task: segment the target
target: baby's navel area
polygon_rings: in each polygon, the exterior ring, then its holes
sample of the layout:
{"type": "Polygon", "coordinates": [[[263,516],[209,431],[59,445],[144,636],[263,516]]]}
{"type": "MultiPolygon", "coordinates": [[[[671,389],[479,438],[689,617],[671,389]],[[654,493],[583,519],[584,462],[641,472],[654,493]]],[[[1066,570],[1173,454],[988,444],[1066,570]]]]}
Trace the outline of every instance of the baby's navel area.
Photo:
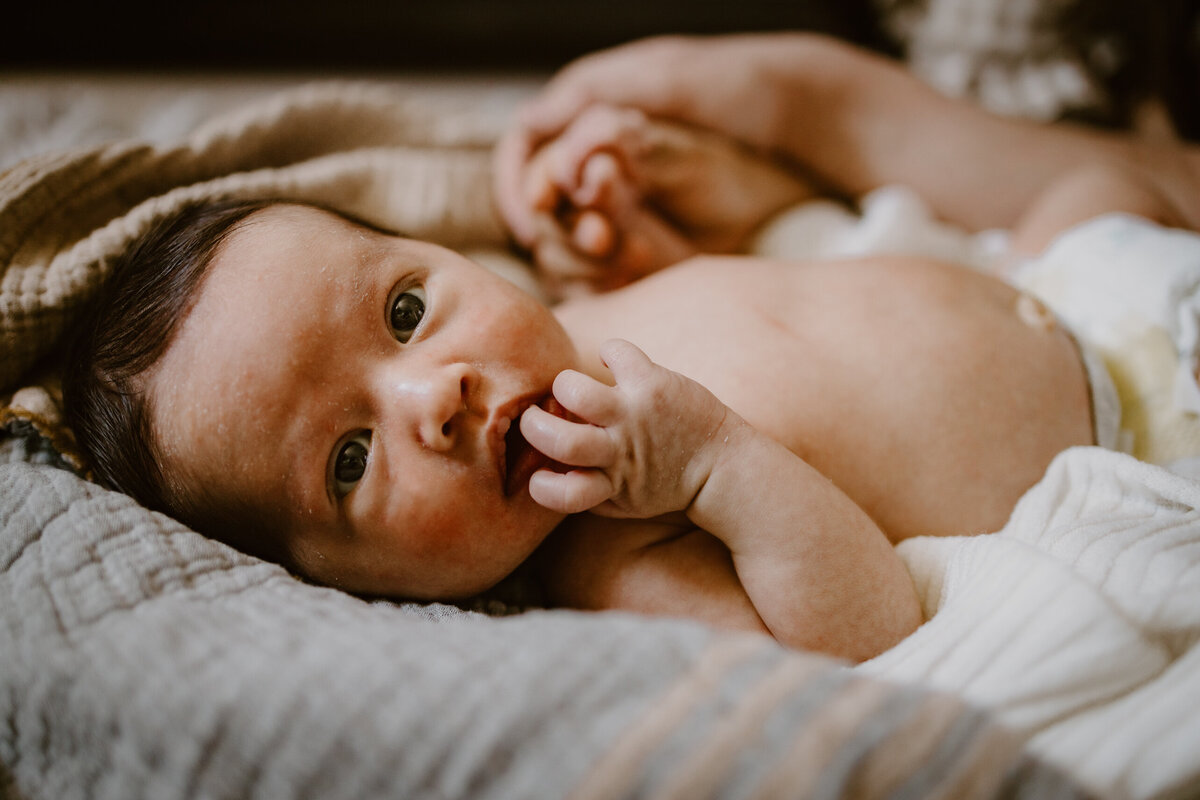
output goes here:
{"type": "Polygon", "coordinates": [[[848,331],[843,363],[861,366],[835,379],[842,396],[859,398],[839,412],[829,405],[823,429],[840,431],[823,437],[825,449],[808,457],[867,509],[894,542],[916,535],[960,535],[994,531],[1003,526],[1020,496],[1040,479],[1053,456],[1067,447],[1093,443],[1086,374],[1075,342],[1044,305],[999,281],[954,265],[911,259],[873,259],[825,281],[827,291],[841,296],[848,331]],[[850,407],[859,426],[834,416],[849,416],[850,407]]]}

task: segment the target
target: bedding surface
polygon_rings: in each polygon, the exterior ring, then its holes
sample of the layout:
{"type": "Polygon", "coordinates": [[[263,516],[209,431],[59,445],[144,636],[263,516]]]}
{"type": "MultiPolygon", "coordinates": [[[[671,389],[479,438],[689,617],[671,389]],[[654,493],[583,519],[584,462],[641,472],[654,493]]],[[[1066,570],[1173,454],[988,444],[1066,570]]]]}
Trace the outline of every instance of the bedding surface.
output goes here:
{"type": "MultiPolygon", "coordinates": [[[[821,657],[785,651],[768,638],[720,634],[692,623],[544,610],[499,619],[450,607],[371,602],[303,583],[279,568],[239,554],[45,462],[56,451],[53,403],[28,390],[29,406],[4,419],[0,489],[0,797],[605,797],[1074,796],[1079,781],[1099,795],[1156,797],[1195,788],[1194,725],[1149,703],[1138,732],[1120,740],[1091,722],[1126,713],[1118,701],[1146,690],[1172,711],[1194,700],[1194,620],[1175,607],[1195,593],[1196,485],[1161,470],[1072,451],[1055,464],[1066,475],[1037,487],[999,537],[912,543],[904,554],[923,587],[931,621],[900,647],[856,671],[821,657]],[[1154,518],[1105,550],[1078,545],[1090,520],[1154,518]],[[1084,670],[1099,653],[1129,657],[1110,674],[1084,670]],[[1097,729],[1105,746],[1130,750],[1122,759],[1097,758],[1097,729]],[[1131,565],[1113,579],[1102,552],[1131,565]]],[[[505,236],[488,203],[488,148],[510,113],[512,94],[487,102],[418,96],[377,86],[326,85],[289,91],[166,142],[124,140],[27,158],[0,175],[0,392],[10,392],[47,364],[76,310],[103,279],[113,258],[151,222],[195,198],[269,196],[316,201],[506,263],[505,236]]],[[[825,227],[841,247],[981,247],[975,257],[991,257],[989,246],[936,226],[903,222],[921,209],[902,199],[825,227]]]]}
{"type": "Polygon", "coordinates": [[[859,676],[827,658],[785,651],[765,636],[718,635],[695,624],[614,614],[536,612],[500,619],[447,607],[369,602],[300,582],[278,567],[244,556],[61,470],[14,463],[0,467],[0,758],[13,781],[2,798],[170,798],[863,797],[1076,797],[1068,780],[1022,751],[1021,738],[955,697],[859,676]]]}

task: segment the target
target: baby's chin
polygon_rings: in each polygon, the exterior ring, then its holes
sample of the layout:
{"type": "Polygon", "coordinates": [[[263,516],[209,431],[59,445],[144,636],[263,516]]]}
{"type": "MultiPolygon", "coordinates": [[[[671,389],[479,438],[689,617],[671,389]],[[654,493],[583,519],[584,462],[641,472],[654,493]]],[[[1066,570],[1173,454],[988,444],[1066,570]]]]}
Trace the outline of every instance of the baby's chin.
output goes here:
{"type": "Polygon", "coordinates": [[[456,570],[454,575],[444,574],[419,586],[409,586],[407,591],[394,596],[401,596],[407,599],[431,602],[461,602],[480,597],[488,598],[498,591],[508,594],[514,581],[527,580],[531,572],[530,568],[544,542],[566,515],[539,507],[538,519],[531,521],[530,526],[516,537],[527,546],[488,558],[486,562],[456,570]]]}

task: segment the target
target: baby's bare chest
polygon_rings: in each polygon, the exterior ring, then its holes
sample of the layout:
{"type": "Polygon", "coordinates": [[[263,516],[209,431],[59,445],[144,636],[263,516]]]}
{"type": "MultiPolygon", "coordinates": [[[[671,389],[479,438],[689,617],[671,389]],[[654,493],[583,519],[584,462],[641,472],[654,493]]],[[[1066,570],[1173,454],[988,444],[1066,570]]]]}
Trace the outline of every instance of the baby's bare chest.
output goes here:
{"type": "Polygon", "coordinates": [[[929,291],[930,274],[907,275],[903,267],[889,270],[872,262],[802,266],[752,260],[713,259],[670,270],[620,293],[604,296],[565,320],[584,358],[593,358],[599,343],[614,335],[634,342],[658,363],[699,381],[744,418],[798,452],[812,452],[840,425],[886,427],[896,423],[892,412],[910,413],[912,404],[926,405],[949,388],[983,391],[989,370],[973,369],[969,344],[983,336],[1000,342],[1008,313],[996,314],[994,290],[955,292],[960,297],[948,298],[949,285],[929,291]],[[886,405],[877,402],[883,394],[891,399],[886,405]]]}
{"type": "Polygon", "coordinates": [[[896,539],[932,527],[949,533],[964,525],[991,525],[1041,473],[1055,451],[1086,441],[1089,429],[1086,387],[1075,346],[1062,330],[1031,328],[1016,312],[1017,294],[1005,285],[955,267],[906,259],[794,266],[751,260],[713,259],[665,273],[567,312],[561,317],[586,359],[604,339],[616,336],[633,341],[655,361],[699,381],[741,416],[825,473],[880,521],[894,520],[896,539]],[[927,519],[922,509],[936,499],[947,518],[927,519]],[[991,508],[987,519],[975,519],[970,505],[991,508]],[[995,473],[1009,476],[994,487],[980,477],[995,473]],[[951,494],[963,499],[961,513],[944,502],[951,494]]]}

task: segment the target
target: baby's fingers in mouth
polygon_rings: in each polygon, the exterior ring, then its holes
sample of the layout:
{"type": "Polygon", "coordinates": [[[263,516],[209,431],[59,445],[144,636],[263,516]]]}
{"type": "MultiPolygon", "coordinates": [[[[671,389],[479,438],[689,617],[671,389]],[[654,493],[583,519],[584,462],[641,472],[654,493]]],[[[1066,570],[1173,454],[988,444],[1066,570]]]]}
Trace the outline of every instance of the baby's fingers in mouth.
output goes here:
{"type": "Polygon", "coordinates": [[[560,372],[556,377],[553,384],[553,394],[549,401],[558,406],[549,405],[547,410],[567,419],[584,420],[597,425],[608,426],[615,424],[620,420],[623,411],[618,392],[614,387],[608,386],[583,373],[568,369],[560,372]]]}
{"type": "Polygon", "coordinates": [[[520,420],[520,431],[530,445],[551,459],[566,465],[578,467],[605,467],[613,463],[617,455],[615,443],[606,429],[583,422],[576,422],[559,417],[537,406],[532,406],[525,411],[520,420]]]}
{"type": "Polygon", "coordinates": [[[544,469],[537,472],[530,478],[529,491],[534,501],[548,509],[567,514],[580,513],[601,504],[612,496],[613,490],[611,481],[603,471],[591,469],[576,469],[561,473],[544,469]]]}

